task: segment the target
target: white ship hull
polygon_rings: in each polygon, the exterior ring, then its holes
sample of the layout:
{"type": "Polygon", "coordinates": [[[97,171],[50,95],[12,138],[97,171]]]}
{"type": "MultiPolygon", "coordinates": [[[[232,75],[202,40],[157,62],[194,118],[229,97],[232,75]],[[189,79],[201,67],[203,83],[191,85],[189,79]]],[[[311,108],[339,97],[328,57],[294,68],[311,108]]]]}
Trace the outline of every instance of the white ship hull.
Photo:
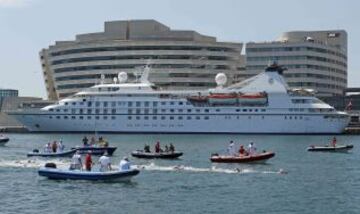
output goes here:
{"type": "Polygon", "coordinates": [[[202,119],[196,120],[196,116],[192,116],[192,120],[177,120],[179,119],[155,121],[147,120],[138,120],[128,121],[128,115],[116,116],[116,119],[109,119],[89,120],[49,119],[49,115],[14,115],[16,119],[20,121],[32,132],[94,132],[94,130],[101,132],[128,133],[237,133],[241,134],[250,133],[265,133],[294,134],[335,134],[342,133],[349,121],[347,117],[334,119],[325,119],[323,115],[318,115],[300,116],[296,116],[296,120],[293,114],[292,119],[284,119],[285,115],[250,115],[209,116],[209,119],[203,120],[204,116],[198,116],[202,119]]]}

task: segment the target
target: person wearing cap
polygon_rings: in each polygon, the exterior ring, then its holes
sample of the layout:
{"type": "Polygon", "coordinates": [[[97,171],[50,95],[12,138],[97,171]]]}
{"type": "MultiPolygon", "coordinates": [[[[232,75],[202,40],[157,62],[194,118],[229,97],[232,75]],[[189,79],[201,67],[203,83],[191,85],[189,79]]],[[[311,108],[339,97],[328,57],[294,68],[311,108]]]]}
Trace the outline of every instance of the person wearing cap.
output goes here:
{"type": "Polygon", "coordinates": [[[79,151],[78,151],[73,155],[70,166],[70,170],[82,170],[82,161],[81,156],[79,151]]]}
{"type": "Polygon", "coordinates": [[[105,152],[99,159],[99,161],[98,161],[100,165],[100,171],[103,172],[112,170],[111,165],[111,161],[107,153],[105,152]]]}
{"type": "Polygon", "coordinates": [[[125,171],[130,170],[130,162],[128,158],[126,157],[125,157],[120,161],[119,166],[119,171],[125,171]]]}

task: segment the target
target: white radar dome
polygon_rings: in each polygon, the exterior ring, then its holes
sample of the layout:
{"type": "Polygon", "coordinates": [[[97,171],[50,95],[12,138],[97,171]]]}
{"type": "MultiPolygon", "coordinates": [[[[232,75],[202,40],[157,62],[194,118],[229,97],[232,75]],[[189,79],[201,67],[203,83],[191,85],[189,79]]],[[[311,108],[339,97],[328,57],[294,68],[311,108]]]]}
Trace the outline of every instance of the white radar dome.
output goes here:
{"type": "Polygon", "coordinates": [[[222,86],[226,84],[227,80],[227,76],[223,73],[218,73],[215,78],[215,82],[216,82],[218,86],[222,86]]]}
{"type": "Polygon", "coordinates": [[[128,77],[127,73],[125,72],[120,72],[118,75],[118,79],[119,83],[125,83],[127,81],[128,77]]]}

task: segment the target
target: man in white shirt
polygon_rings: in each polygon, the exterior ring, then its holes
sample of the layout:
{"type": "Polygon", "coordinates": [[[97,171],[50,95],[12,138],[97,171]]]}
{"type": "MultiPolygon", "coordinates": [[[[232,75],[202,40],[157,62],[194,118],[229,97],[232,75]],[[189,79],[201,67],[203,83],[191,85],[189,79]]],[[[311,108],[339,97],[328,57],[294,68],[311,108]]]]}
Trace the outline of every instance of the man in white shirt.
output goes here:
{"type": "Polygon", "coordinates": [[[100,171],[103,172],[107,171],[112,170],[111,165],[111,161],[107,154],[108,153],[104,153],[99,159],[99,161],[98,161],[100,165],[100,171]]]}
{"type": "Polygon", "coordinates": [[[70,166],[70,170],[82,170],[82,161],[81,156],[78,150],[73,156],[71,162],[70,166]]]}
{"type": "Polygon", "coordinates": [[[119,171],[125,171],[130,170],[130,167],[131,165],[127,157],[125,157],[120,161],[119,166],[119,171]]]}
{"type": "Polygon", "coordinates": [[[234,155],[235,154],[235,150],[234,146],[235,146],[233,141],[230,141],[230,143],[228,147],[228,151],[229,155],[234,155]]]}
{"type": "Polygon", "coordinates": [[[256,148],[253,142],[250,142],[249,146],[248,144],[248,152],[251,156],[252,155],[256,153],[256,148]]]}

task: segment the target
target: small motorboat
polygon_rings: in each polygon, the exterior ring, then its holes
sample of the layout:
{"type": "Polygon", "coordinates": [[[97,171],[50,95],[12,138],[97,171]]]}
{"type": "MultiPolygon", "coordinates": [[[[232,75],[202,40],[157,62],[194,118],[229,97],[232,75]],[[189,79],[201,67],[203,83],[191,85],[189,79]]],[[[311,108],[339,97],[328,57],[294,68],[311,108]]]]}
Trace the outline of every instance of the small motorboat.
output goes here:
{"type": "Polygon", "coordinates": [[[0,136],[0,145],[5,145],[9,140],[9,138],[4,136],[0,136]]]}
{"type": "Polygon", "coordinates": [[[312,151],[329,152],[347,152],[353,148],[353,145],[349,144],[350,145],[337,145],[335,146],[331,145],[317,146],[313,145],[307,148],[307,151],[312,151]]]}
{"type": "Polygon", "coordinates": [[[161,153],[146,152],[142,150],[136,150],[137,151],[134,151],[130,154],[134,157],[141,158],[153,159],[155,158],[164,159],[175,159],[183,155],[183,153],[178,151],[170,152],[159,152],[161,153]]]}
{"type": "Polygon", "coordinates": [[[80,147],[77,147],[71,148],[77,150],[81,154],[85,154],[89,153],[93,155],[102,155],[106,152],[107,154],[111,156],[117,148],[118,147],[106,147],[88,146],[84,146],[80,147]]]}
{"type": "Polygon", "coordinates": [[[58,169],[54,163],[48,163],[44,166],[46,167],[41,167],[38,171],[38,175],[46,177],[50,179],[57,179],[64,180],[68,179],[73,180],[80,180],[107,181],[112,180],[127,181],[131,179],[132,177],[137,175],[140,171],[137,169],[133,169],[121,171],[108,171],[104,172],[94,171],[70,170],[66,169],[58,169]]]}
{"type": "Polygon", "coordinates": [[[251,155],[243,155],[237,156],[223,155],[213,154],[210,159],[212,161],[210,162],[225,163],[264,163],[269,159],[275,156],[275,153],[273,152],[266,152],[264,151],[263,153],[259,153],[251,155]]]}
{"type": "Polygon", "coordinates": [[[27,156],[30,157],[36,156],[37,157],[72,157],[76,151],[75,149],[70,150],[66,151],[58,152],[55,153],[51,152],[39,152],[39,150],[35,149],[31,152],[27,153],[27,156]]]}

